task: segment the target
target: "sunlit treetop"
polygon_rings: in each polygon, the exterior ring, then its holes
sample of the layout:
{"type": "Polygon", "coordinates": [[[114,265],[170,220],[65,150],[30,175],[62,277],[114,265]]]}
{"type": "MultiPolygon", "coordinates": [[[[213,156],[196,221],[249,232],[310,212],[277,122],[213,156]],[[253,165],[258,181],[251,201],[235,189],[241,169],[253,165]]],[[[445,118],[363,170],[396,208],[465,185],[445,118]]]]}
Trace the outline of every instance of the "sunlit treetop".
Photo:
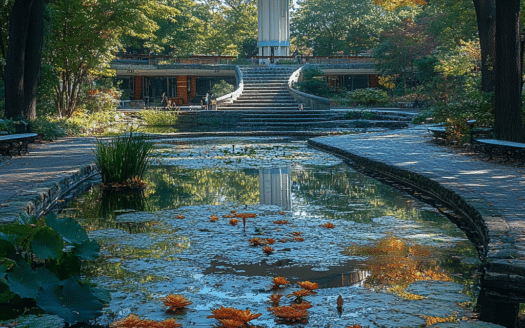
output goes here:
{"type": "Polygon", "coordinates": [[[392,11],[403,7],[414,6],[419,6],[426,5],[428,1],[424,0],[374,0],[373,2],[377,5],[382,7],[390,11],[392,11]]]}

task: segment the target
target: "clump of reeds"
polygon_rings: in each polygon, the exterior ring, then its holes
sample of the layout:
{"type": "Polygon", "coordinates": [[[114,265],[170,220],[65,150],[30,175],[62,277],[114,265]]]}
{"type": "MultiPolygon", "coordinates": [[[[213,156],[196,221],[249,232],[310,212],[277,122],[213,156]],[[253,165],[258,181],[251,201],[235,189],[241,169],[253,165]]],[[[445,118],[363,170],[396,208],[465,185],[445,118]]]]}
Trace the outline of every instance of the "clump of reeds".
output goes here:
{"type": "Polygon", "coordinates": [[[151,161],[151,153],[154,147],[152,143],[148,141],[144,135],[138,135],[131,132],[106,140],[98,140],[94,151],[96,158],[96,163],[101,175],[103,186],[109,188],[117,188],[123,186],[143,186],[142,179],[146,169],[149,165],[151,161]]]}

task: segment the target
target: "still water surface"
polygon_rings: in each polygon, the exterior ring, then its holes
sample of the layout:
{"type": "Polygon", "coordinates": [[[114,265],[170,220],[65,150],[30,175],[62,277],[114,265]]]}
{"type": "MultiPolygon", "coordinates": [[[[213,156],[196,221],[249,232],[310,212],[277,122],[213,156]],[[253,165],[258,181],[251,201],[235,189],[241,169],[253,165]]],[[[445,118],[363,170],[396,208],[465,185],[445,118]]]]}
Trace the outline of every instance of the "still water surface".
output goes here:
{"type": "MultiPolygon", "coordinates": [[[[306,147],[305,141],[278,138],[224,139],[204,139],[159,141],[153,165],[146,178],[149,188],[143,193],[103,193],[96,187],[73,202],[67,214],[76,216],[102,246],[102,259],[85,271],[89,280],[111,291],[111,301],[99,323],[107,323],[133,313],[143,318],[163,320],[173,316],[165,313],[161,298],[169,294],[182,294],[193,302],[185,313],[174,316],[185,327],[210,327],[218,322],[207,317],[213,309],[223,306],[249,310],[263,315],[250,323],[264,327],[282,327],[268,310],[270,294],[288,295],[301,288],[295,282],[308,280],[319,284],[318,293],[304,298],[313,304],[306,327],[343,327],[355,325],[366,327],[417,327],[441,320],[452,320],[471,316],[470,307],[476,296],[476,253],[462,232],[434,209],[404,193],[357,172],[335,157],[306,147]],[[261,246],[251,246],[249,239],[273,238],[272,253],[266,255],[261,246]],[[229,217],[232,211],[255,214],[254,218],[232,225],[229,217]],[[271,290],[272,278],[282,275],[292,283],[284,289],[271,290]],[[338,311],[336,301],[340,294],[344,302],[342,311],[338,311]],[[322,227],[328,223],[334,224],[333,228],[322,227]],[[212,223],[211,216],[219,218],[212,223]]],[[[283,297],[280,305],[290,305],[292,298],[283,297]]]]}

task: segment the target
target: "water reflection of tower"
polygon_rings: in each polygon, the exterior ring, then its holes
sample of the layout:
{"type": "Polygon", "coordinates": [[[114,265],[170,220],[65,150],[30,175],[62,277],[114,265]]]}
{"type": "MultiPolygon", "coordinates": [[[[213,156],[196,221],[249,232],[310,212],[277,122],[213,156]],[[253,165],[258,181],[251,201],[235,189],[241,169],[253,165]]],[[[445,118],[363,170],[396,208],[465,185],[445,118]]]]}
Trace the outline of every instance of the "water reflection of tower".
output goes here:
{"type": "Polygon", "coordinates": [[[260,200],[260,204],[271,205],[276,205],[281,206],[285,210],[289,210],[291,207],[291,183],[290,168],[265,168],[259,170],[260,200]]]}

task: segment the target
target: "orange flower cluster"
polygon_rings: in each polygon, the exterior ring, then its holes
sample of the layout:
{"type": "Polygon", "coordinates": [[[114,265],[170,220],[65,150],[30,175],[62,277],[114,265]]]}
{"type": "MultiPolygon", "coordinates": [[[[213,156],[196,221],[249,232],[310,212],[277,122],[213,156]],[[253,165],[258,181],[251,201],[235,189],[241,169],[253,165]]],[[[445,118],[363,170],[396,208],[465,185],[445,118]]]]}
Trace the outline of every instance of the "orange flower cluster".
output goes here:
{"type": "Polygon", "coordinates": [[[270,296],[270,300],[274,305],[278,305],[282,296],[281,294],[273,294],[270,296]]]}
{"type": "Polygon", "coordinates": [[[310,290],[304,289],[302,289],[298,291],[295,291],[291,294],[286,295],[287,298],[294,297],[295,297],[294,303],[302,303],[302,299],[303,297],[311,295],[313,292],[310,290]]]}
{"type": "Polygon", "coordinates": [[[229,221],[230,225],[234,226],[237,225],[238,221],[237,219],[230,219],[229,221]]]}
{"type": "Polygon", "coordinates": [[[298,285],[302,288],[306,290],[312,291],[319,288],[319,287],[318,283],[314,283],[309,281],[304,281],[302,282],[297,282],[298,285]]]}
{"type": "Polygon", "coordinates": [[[289,221],[287,220],[276,220],[278,221],[273,221],[274,224],[282,225],[287,224],[289,224],[289,221]]]}
{"type": "Polygon", "coordinates": [[[183,311],[185,307],[186,307],[192,304],[192,302],[187,299],[182,295],[178,294],[179,295],[168,295],[160,300],[164,301],[163,302],[165,306],[166,306],[170,308],[166,312],[173,313],[179,313],[183,311]]]}
{"type": "Polygon", "coordinates": [[[302,323],[304,324],[308,323],[308,314],[306,310],[302,309],[298,309],[291,306],[280,306],[276,307],[268,308],[269,311],[273,312],[274,316],[278,318],[279,323],[290,324],[302,323]]]}
{"type": "Polygon", "coordinates": [[[281,277],[277,277],[273,278],[273,284],[271,288],[273,290],[282,288],[281,286],[287,285],[291,283],[284,278],[285,277],[279,276],[281,277]]]}
{"type": "Polygon", "coordinates": [[[257,237],[249,239],[249,242],[251,246],[262,246],[271,245],[275,243],[275,240],[272,238],[260,238],[257,237]]]}
{"type": "Polygon", "coordinates": [[[222,325],[222,327],[229,328],[238,328],[248,326],[248,322],[257,318],[263,314],[251,314],[249,310],[239,310],[231,307],[225,308],[222,305],[221,308],[212,310],[213,315],[206,317],[209,318],[214,318],[218,320],[222,325]]]}
{"type": "Polygon", "coordinates": [[[179,216],[178,214],[176,218],[179,219],[183,219],[186,217],[184,216],[179,214],[179,216]]]}
{"type": "Polygon", "coordinates": [[[213,215],[210,217],[210,221],[212,222],[216,222],[218,219],[219,218],[215,215],[213,215]]]}
{"type": "Polygon", "coordinates": [[[159,322],[152,320],[143,320],[131,313],[128,317],[118,320],[114,322],[109,325],[110,328],[173,328],[182,327],[182,324],[176,323],[175,319],[170,319],[159,322]]]}
{"type": "Polygon", "coordinates": [[[274,252],[274,249],[270,246],[265,246],[264,248],[263,246],[263,251],[267,254],[269,255],[274,252]]]}
{"type": "Polygon", "coordinates": [[[328,223],[321,225],[320,226],[322,227],[331,229],[335,227],[335,225],[329,222],[328,223]]]}

